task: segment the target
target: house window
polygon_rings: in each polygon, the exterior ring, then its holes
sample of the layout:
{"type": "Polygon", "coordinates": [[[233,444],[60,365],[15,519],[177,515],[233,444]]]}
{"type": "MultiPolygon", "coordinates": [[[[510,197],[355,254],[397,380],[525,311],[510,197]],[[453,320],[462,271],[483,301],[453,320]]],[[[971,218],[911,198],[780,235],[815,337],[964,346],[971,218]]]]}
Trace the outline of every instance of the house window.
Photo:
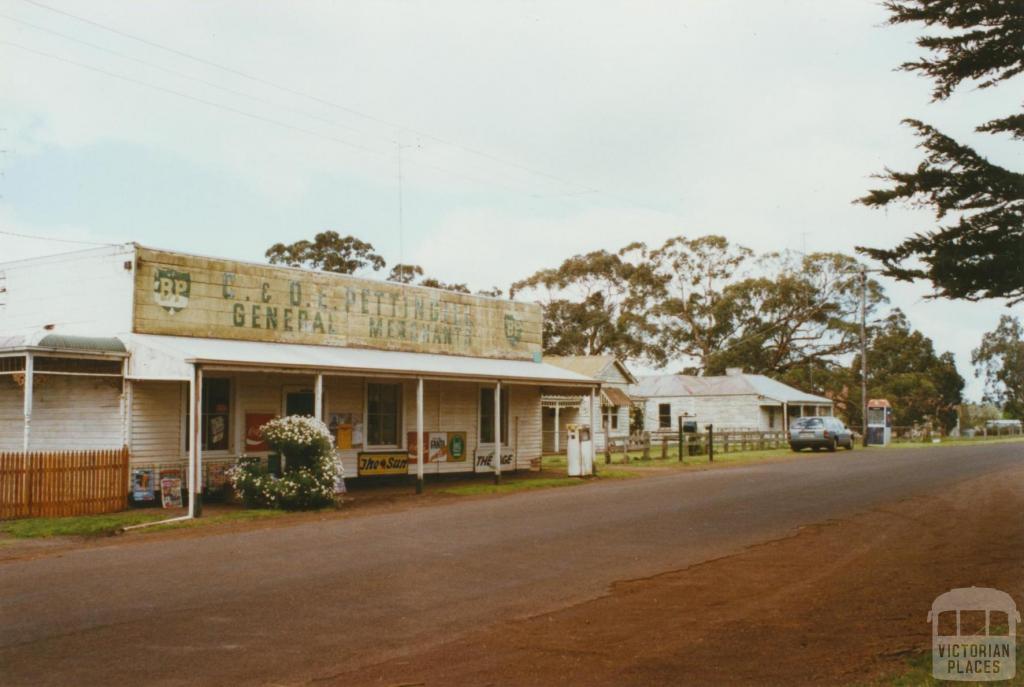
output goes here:
{"type": "Polygon", "coordinates": [[[367,396],[366,406],[367,410],[366,439],[367,446],[399,446],[401,433],[401,385],[396,383],[368,383],[366,392],[367,396]]]}
{"type": "MultiPolygon", "coordinates": [[[[206,451],[225,451],[230,449],[231,392],[229,379],[221,378],[204,378],[202,384],[200,427],[201,431],[201,450],[206,451]]],[[[189,450],[191,437],[189,432],[191,408],[187,407],[185,418],[185,449],[189,450]]]]}
{"type": "Polygon", "coordinates": [[[617,430],[619,426],[619,406],[610,406],[606,405],[602,407],[602,412],[604,416],[604,424],[608,429],[617,430]]]}
{"type": "MultiPolygon", "coordinates": [[[[494,388],[480,388],[480,440],[481,444],[494,443],[494,388]]],[[[508,419],[509,415],[509,397],[507,389],[500,395],[501,429],[500,427],[502,445],[509,445],[508,419]]]]}
{"type": "Polygon", "coordinates": [[[672,425],[671,410],[671,404],[667,403],[663,403],[658,405],[659,424],[659,428],[664,429],[671,429],[672,425]]]}

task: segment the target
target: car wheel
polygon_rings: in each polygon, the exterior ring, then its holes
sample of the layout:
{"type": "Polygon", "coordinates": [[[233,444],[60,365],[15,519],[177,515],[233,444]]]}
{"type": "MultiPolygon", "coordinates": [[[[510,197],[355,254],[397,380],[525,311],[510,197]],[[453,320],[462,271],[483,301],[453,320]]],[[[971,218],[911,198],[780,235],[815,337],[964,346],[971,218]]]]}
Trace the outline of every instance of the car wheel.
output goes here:
{"type": "Polygon", "coordinates": [[[848,442],[846,449],[850,451],[854,450],[854,441],[852,437],[851,437],[848,442]]]}
{"type": "Polygon", "coordinates": [[[833,438],[831,442],[827,448],[829,452],[835,452],[837,449],[838,443],[837,439],[833,438]]]}
{"type": "Polygon", "coordinates": [[[800,452],[801,450],[801,448],[796,446],[791,445],[791,450],[794,452],[800,452]]]}

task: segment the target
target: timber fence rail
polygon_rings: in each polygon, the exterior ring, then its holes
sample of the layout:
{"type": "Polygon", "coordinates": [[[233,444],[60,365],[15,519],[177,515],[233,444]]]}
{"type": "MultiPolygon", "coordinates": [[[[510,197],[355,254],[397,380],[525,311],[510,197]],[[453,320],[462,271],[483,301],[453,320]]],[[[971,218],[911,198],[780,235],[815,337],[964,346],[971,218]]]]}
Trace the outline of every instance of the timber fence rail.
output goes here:
{"type": "Polygon", "coordinates": [[[30,517],[60,517],[96,514],[120,511],[127,507],[128,487],[129,453],[127,447],[118,449],[74,451],[20,452],[0,452],[0,520],[30,517]]]}
{"type": "MultiPolygon", "coordinates": [[[[629,439],[615,438],[609,441],[605,453],[606,463],[610,461],[613,454],[622,454],[627,463],[630,459],[628,451],[644,450],[644,459],[657,458],[664,460],[670,457],[679,458],[679,435],[677,431],[670,432],[664,431],[632,435],[629,439]]],[[[732,430],[716,430],[713,435],[715,453],[730,453],[746,451],[788,448],[788,441],[785,432],[776,431],[732,430]]],[[[683,433],[682,458],[694,457],[707,455],[707,433],[703,431],[696,433],[683,433]]]]}
{"type": "Polygon", "coordinates": [[[934,440],[983,441],[987,439],[997,439],[1024,436],[1021,428],[1012,426],[1005,426],[970,428],[970,434],[965,432],[958,437],[950,436],[936,429],[926,426],[893,426],[891,434],[892,443],[915,443],[930,442],[934,440]]]}

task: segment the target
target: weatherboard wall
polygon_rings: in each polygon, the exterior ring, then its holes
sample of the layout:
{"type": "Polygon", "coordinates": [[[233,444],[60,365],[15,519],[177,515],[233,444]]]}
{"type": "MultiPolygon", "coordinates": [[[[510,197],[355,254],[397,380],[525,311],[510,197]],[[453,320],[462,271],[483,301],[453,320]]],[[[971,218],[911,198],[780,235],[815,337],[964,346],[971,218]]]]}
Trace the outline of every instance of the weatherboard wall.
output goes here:
{"type": "MultiPolygon", "coordinates": [[[[37,374],[35,378],[29,450],[83,450],[120,448],[124,442],[121,405],[122,401],[121,379],[116,378],[52,375],[37,374]]],[[[24,437],[24,389],[16,383],[13,375],[2,375],[0,379],[0,450],[22,450],[24,437]]]]}
{"type": "Polygon", "coordinates": [[[37,332],[46,329],[62,334],[90,336],[109,336],[131,330],[134,246],[115,246],[0,264],[0,276],[5,291],[0,295],[0,335],[37,332]]]}
{"type": "MultiPolygon", "coordinates": [[[[132,381],[132,409],[129,430],[132,466],[137,467],[184,467],[187,461],[184,439],[188,385],[178,382],[132,381]]],[[[245,450],[246,414],[283,414],[286,392],[314,389],[313,375],[226,373],[207,371],[204,378],[226,378],[231,380],[231,401],[228,449],[223,451],[203,451],[204,463],[233,462],[241,455],[267,456],[269,452],[245,450]]],[[[424,432],[467,432],[466,461],[426,463],[426,474],[473,471],[473,456],[478,448],[480,383],[427,381],[424,385],[424,432]]],[[[517,469],[527,469],[535,465],[541,454],[540,409],[540,388],[535,386],[503,385],[502,403],[509,403],[509,436],[504,442],[515,448],[517,469]]],[[[324,379],[324,413],[327,420],[331,414],[351,413],[363,418],[366,382],[389,381],[385,379],[326,375],[324,379]]],[[[402,416],[401,447],[391,451],[406,452],[407,433],[416,431],[416,380],[402,380],[402,416]]],[[[347,477],[356,477],[358,456],[362,449],[339,450],[347,477]]],[[[407,473],[415,475],[416,463],[410,462],[407,473]]],[[[388,452],[373,447],[367,451],[388,452]]],[[[0,402],[0,413],[7,406],[0,402]]],[[[20,432],[20,416],[16,416],[20,432]]]]}

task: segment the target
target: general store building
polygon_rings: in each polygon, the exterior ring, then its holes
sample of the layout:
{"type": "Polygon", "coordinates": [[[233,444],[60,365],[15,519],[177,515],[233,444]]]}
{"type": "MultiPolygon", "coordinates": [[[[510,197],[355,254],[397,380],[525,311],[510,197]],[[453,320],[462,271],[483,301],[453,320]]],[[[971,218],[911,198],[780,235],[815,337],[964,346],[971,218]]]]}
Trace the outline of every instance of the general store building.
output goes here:
{"type": "Polygon", "coordinates": [[[309,413],[330,426],[347,477],[529,469],[537,465],[542,452],[542,395],[599,394],[600,381],[541,361],[541,309],[536,305],[307,270],[195,256],[126,244],[0,265],[0,452],[129,447],[131,472],[179,473],[186,484],[216,488],[225,482],[224,469],[242,456],[253,456],[280,470],[279,461],[260,440],[258,427],[274,416],[309,413]]]}

